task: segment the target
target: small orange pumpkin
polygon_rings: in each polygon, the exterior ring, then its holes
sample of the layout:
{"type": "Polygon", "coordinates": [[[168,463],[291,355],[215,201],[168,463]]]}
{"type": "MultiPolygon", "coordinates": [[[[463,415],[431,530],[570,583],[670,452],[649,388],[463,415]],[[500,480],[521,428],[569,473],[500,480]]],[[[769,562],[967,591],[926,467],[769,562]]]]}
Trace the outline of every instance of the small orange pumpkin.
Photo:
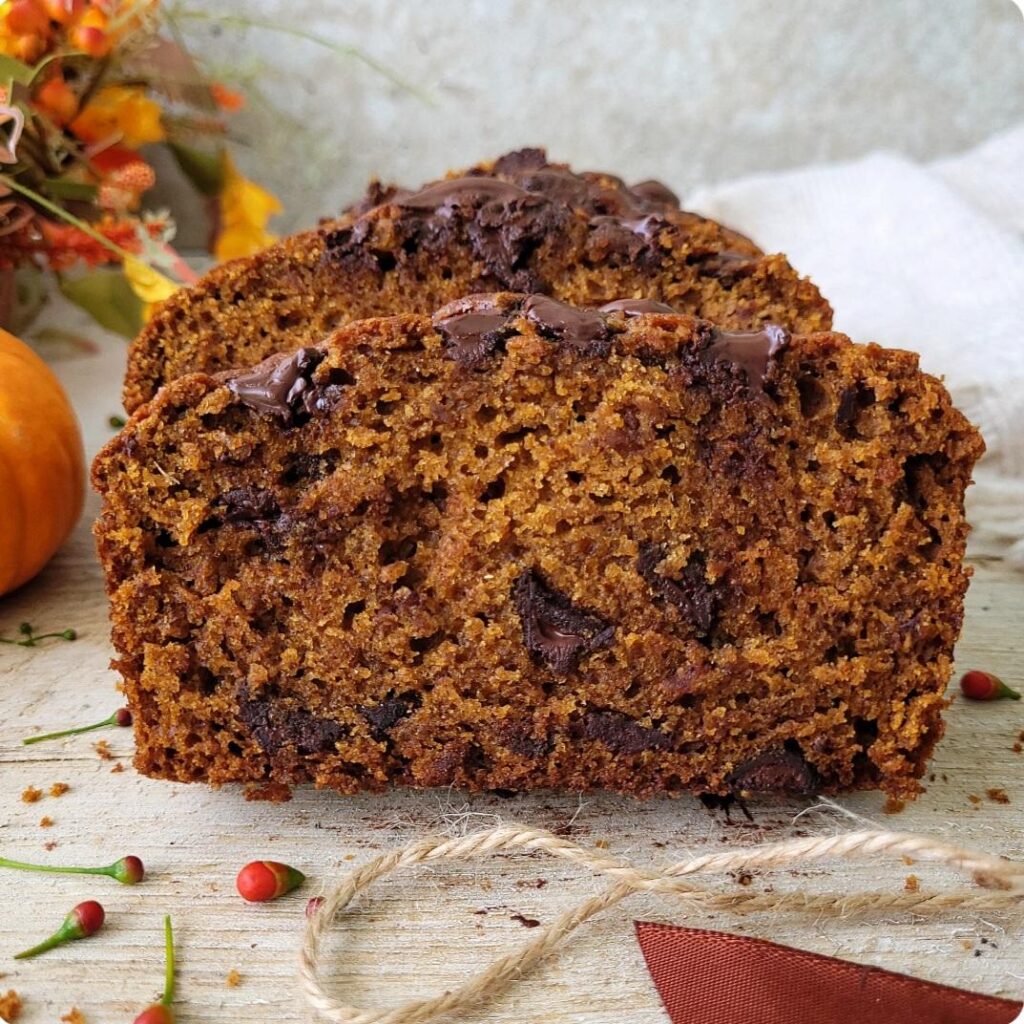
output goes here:
{"type": "Polygon", "coordinates": [[[84,457],[79,426],[65,393],[51,370],[29,347],[0,328],[0,596],[33,578],[68,536],[80,515],[84,499],[84,457]]]}

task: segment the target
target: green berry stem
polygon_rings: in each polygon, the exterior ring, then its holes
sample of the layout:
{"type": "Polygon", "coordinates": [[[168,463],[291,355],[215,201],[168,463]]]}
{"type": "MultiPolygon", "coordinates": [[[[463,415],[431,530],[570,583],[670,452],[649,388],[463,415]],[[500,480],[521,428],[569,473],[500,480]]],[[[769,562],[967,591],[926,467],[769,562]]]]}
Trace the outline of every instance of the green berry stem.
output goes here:
{"type": "Polygon", "coordinates": [[[18,632],[22,639],[12,639],[0,637],[0,643],[28,647],[38,646],[39,641],[52,638],[57,638],[69,641],[75,640],[77,636],[76,630],[70,628],[62,631],[39,634],[35,633],[31,624],[26,621],[20,624],[18,632]]]}
{"type": "Polygon", "coordinates": [[[88,937],[96,933],[103,925],[105,918],[104,908],[95,901],[86,901],[77,905],[66,917],[56,932],[49,937],[34,946],[15,955],[14,959],[18,960],[32,958],[63,944],[88,937]]]}
{"type": "Polygon", "coordinates": [[[30,745],[41,742],[90,732],[109,727],[131,725],[131,714],[124,708],[120,708],[107,718],[99,722],[87,725],[29,737],[22,740],[22,745],[30,745]]]}
{"type": "Polygon", "coordinates": [[[163,994],[159,1004],[169,1007],[173,1003],[175,982],[175,952],[171,917],[167,914],[164,919],[165,947],[165,982],[163,994]]]}
{"type": "Polygon", "coordinates": [[[94,867],[63,866],[57,865],[41,865],[4,858],[0,858],[0,869],[4,868],[42,873],[88,875],[107,876],[125,884],[134,884],[141,879],[142,865],[136,858],[123,858],[108,866],[94,867]],[[126,872],[126,863],[130,859],[138,865],[136,870],[126,872]]]}
{"type": "Polygon", "coordinates": [[[71,928],[66,920],[59,930],[49,937],[36,945],[15,955],[13,959],[18,960],[31,958],[57,947],[80,936],[70,934],[71,928]]]}

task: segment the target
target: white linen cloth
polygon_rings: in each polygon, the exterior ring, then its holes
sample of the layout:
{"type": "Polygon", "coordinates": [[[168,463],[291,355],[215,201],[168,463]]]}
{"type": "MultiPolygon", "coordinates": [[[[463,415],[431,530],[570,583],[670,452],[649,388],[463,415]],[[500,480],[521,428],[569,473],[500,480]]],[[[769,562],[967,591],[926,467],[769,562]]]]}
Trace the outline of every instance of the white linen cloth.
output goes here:
{"type": "Polygon", "coordinates": [[[943,377],[957,404],[982,431],[988,449],[977,469],[968,502],[974,552],[1002,553],[1024,568],[1024,128],[1022,124],[961,155],[923,166],[888,153],[876,153],[854,162],[760,175],[698,191],[688,196],[685,205],[751,236],[766,252],[784,251],[795,267],[812,278],[835,308],[835,327],[857,340],[918,351],[923,369],[943,377]]]}

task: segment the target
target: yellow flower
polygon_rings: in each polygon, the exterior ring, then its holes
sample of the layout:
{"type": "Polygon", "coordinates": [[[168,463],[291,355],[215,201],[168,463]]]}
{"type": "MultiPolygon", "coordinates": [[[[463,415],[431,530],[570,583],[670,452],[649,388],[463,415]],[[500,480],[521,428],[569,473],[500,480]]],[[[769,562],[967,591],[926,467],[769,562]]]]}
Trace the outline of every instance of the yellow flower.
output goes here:
{"type": "Polygon", "coordinates": [[[240,174],[229,155],[225,152],[222,159],[223,181],[219,197],[220,229],[214,248],[214,253],[218,260],[223,261],[250,255],[272,243],[277,237],[266,230],[266,224],[272,215],[281,211],[282,205],[276,197],[240,174]]]}
{"type": "Polygon", "coordinates": [[[125,276],[133,292],[143,303],[143,321],[148,322],[157,303],[167,298],[178,290],[180,286],[138,258],[130,255],[124,258],[123,265],[125,276]]]}
{"type": "Polygon", "coordinates": [[[130,148],[135,148],[144,144],[161,141],[166,137],[161,121],[161,107],[148,97],[143,87],[114,85],[104,87],[91,99],[86,107],[71,123],[70,128],[77,137],[87,143],[113,141],[130,148]]]}

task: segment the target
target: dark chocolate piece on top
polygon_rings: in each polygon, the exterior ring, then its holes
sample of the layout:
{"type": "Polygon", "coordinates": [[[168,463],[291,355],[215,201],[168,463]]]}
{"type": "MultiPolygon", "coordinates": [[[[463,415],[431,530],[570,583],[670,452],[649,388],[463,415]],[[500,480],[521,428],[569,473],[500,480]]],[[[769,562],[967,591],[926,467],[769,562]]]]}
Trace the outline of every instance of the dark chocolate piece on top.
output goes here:
{"type": "Polygon", "coordinates": [[[546,295],[533,294],[528,297],[523,307],[523,315],[535,324],[544,336],[563,344],[585,355],[606,356],[610,349],[610,337],[605,316],[598,311],[577,308],[558,301],[546,295]]]}
{"type": "Polygon", "coordinates": [[[291,425],[302,412],[310,412],[314,395],[312,389],[312,373],[326,356],[319,348],[306,347],[288,355],[273,355],[250,370],[237,374],[228,381],[228,386],[241,402],[257,412],[278,417],[287,425],[291,425]]]}

